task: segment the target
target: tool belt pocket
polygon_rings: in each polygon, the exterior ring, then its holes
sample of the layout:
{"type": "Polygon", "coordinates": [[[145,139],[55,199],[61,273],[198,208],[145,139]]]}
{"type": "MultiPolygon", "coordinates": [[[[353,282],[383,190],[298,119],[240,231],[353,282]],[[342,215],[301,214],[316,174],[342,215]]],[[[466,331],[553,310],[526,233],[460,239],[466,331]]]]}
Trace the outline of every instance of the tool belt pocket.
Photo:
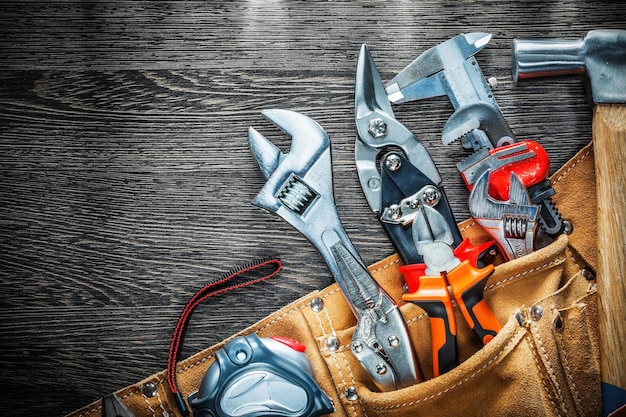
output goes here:
{"type": "MultiPolygon", "coordinates": [[[[454,369],[440,376],[410,387],[387,393],[374,392],[367,380],[357,384],[354,398],[363,408],[365,416],[406,416],[411,415],[448,416],[454,415],[549,416],[598,415],[600,410],[599,397],[599,362],[597,345],[596,300],[594,287],[568,242],[564,235],[557,242],[531,255],[505,264],[498,268],[487,284],[485,296],[504,326],[495,338],[482,348],[468,328],[458,328],[458,341],[461,363],[454,369]]],[[[411,328],[425,376],[433,376],[428,368],[430,343],[427,324],[414,336],[412,327],[421,327],[421,323],[410,323],[411,328]]]]}

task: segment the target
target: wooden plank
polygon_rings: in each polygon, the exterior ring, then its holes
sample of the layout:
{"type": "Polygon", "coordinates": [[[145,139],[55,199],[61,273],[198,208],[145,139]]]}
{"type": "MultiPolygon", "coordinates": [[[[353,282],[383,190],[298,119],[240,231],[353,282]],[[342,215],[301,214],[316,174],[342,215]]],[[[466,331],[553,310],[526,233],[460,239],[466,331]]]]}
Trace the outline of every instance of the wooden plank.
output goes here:
{"type": "MultiPolygon", "coordinates": [[[[364,201],[354,169],[353,83],[359,44],[367,42],[385,81],[424,50],[460,32],[488,31],[495,37],[477,57],[485,75],[500,79],[494,94],[516,135],[540,141],[552,156],[552,172],[591,139],[591,113],[582,84],[574,80],[513,86],[509,65],[511,40],[518,36],[578,37],[594,27],[623,27],[626,6],[596,2],[508,2],[444,2],[427,0],[417,3],[365,1],[355,2],[92,2],[6,2],[0,5],[0,254],[0,367],[3,371],[0,415],[63,414],[165,367],[171,329],[187,299],[207,281],[241,264],[265,255],[278,255],[285,263],[284,272],[269,282],[210,301],[195,314],[183,354],[187,355],[219,341],[303,295],[332,283],[325,265],[311,245],[284,222],[248,204],[263,183],[247,147],[247,128],[252,124],[287,151],[290,141],[260,117],[261,108],[279,107],[300,111],[318,120],[332,139],[336,200],[347,231],[368,264],[394,251],[364,201]]],[[[447,193],[458,219],[467,217],[467,192],[454,166],[464,154],[459,146],[443,146],[438,135],[453,109],[445,98],[397,106],[395,115],[425,143],[446,180],[447,193]]]]}

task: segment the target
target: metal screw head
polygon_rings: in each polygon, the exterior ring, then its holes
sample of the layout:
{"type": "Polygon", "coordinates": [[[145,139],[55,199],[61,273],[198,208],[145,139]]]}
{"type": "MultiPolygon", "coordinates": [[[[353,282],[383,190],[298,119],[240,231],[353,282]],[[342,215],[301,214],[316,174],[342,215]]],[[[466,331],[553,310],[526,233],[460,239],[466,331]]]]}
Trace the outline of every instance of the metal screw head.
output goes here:
{"type": "Polygon", "coordinates": [[[390,217],[394,220],[399,220],[402,216],[403,215],[401,207],[398,205],[394,204],[389,207],[389,213],[390,217]]]}
{"type": "Polygon", "coordinates": [[[354,342],[351,347],[352,351],[357,354],[362,352],[363,351],[363,347],[362,343],[358,342],[354,342]]]}
{"type": "Polygon", "coordinates": [[[387,126],[383,119],[379,118],[375,118],[370,120],[368,128],[370,135],[377,139],[385,137],[387,134],[387,126]]]}
{"type": "Polygon", "coordinates": [[[532,307],[530,311],[530,316],[533,321],[537,321],[541,319],[543,314],[543,310],[541,306],[537,305],[536,305],[532,307]]]}
{"type": "Polygon", "coordinates": [[[430,206],[433,206],[437,204],[440,199],[440,195],[438,191],[433,187],[429,187],[424,190],[423,195],[423,201],[430,206]]]}
{"type": "Polygon", "coordinates": [[[397,171],[401,166],[402,165],[400,157],[396,154],[391,154],[386,157],[385,161],[385,165],[389,170],[393,171],[397,171]]]}
{"type": "Polygon", "coordinates": [[[319,312],[324,309],[324,302],[322,298],[316,297],[310,302],[310,306],[313,311],[315,312],[319,312]]]}
{"type": "Polygon", "coordinates": [[[396,336],[392,336],[394,335],[388,337],[388,342],[390,347],[397,347],[400,343],[400,339],[396,336]]]}
{"type": "Polygon", "coordinates": [[[332,351],[334,351],[338,349],[340,345],[338,340],[336,337],[332,336],[328,338],[325,343],[328,349],[332,351]]]}
{"type": "Polygon", "coordinates": [[[142,388],[142,391],[143,395],[149,398],[154,397],[157,393],[158,389],[156,384],[152,382],[148,382],[150,383],[146,383],[142,388]]]}
{"type": "Polygon", "coordinates": [[[351,386],[347,387],[345,392],[345,396],[349,401],[353,401],[358,399],[358,396],[356,388],[354,386],[351,386]]]}
{"type": "Polygon", "coordinates": [[[379,363],[381,364],[377,364],[375,368],[377,374],[382,375],[383,375],[387,372],[387,368],[385,364],[379,363]]]}

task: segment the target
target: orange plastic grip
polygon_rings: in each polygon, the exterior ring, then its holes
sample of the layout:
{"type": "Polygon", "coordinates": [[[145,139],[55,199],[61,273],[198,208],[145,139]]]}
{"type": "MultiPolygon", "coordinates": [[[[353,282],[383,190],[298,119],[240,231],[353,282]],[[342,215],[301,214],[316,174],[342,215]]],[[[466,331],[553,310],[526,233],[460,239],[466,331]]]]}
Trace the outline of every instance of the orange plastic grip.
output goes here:
{"type": "MultiPolygon", "coordinates": [[[[456,337],[456,324],[450,296],[445,279],[441,276],[419,276],[419,289],[415,292],[402,295],[404,301],[411,302],[419,306],[428,314],[431,330],[432,339],[433,375],[437,376],[454,368],[457,364],[456,337]]],[[[412,265],[400,267],[400,272],[404,274],[411,270],[412,265]]]]}
{"type": "Polygon", "coordinates": [[[477,335],[481,341],[485,344],[495,337],[502,327],[494,314],[484,299],[483,293],[486,280],[490,276],[494,269],[494,265],[489,265],[483,268],[475,268],[466,260],[453,270],[446,274],[447,281],[452,288],[454,297],[467,323],[477,335]]]}

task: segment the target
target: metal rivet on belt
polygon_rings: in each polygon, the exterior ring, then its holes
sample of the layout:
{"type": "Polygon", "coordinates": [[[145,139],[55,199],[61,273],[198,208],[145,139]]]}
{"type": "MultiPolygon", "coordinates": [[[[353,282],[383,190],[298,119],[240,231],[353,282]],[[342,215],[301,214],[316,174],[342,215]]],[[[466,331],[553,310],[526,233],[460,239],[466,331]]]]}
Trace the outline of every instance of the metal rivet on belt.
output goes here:
{"type": "Polygon", "coordinates": [[[556,316],[556,317],[554,321],[554,327],[556,331],[560,332],[563,328],[564,322],[562,317],[560,313],[556,316]]]}
{"type": "Polygon", "coordinates": [[[358,396],[356,388],[353,386],[351,386],[347,388],[345,392],[345,396],[348,400],[353,401],[359,398],[358,397],[358,396]]]}
{"type": "Polygon", "coordinates": [[[332,351],[336,350],[338,349],[340,345],[338,340],[336,337],[332,336],[328,338],[325,343],[328,349],[329,349],[332,351]]]}
{"type": "Polygon", "coordinates": [[[537,305],[536,305],[532,307],[530,311],[530,316],[533,321],[537,321],[541,319],[543,314],[543,310],[541,306],[537,305]]]}
{"type": "Polygon", "coordinates": [[[148,383],[147,383],[142,387],[142,391],[143,395],[150,398],[155,396],[156,394],[157,396],[157,391],[158,389],[156,384],[152,382],[148,383]]]}
{"type": "Polygon", "coordinates": [[[519,309],[517,309],[514,315],[514,317],[520,326],[523,326],[526,320],[525,319],[522,313],[519,309]]]}
{"type": "Polygon", "coordinates": [[[324,302],[322,298],[316,297],[310,302],[310,306],[313,311],[315,312],[319,312],[324,309],[324,302]]]}
{"type": "Polygon", "coordinates": [[[387,371],[387,368],[385,364],[379,363],[381,364],[377,364],[375,368],[376,369],[376,373],[380,375],[384,375],[387,371]]]}
{"type": "Polygon", "coordinates": [[[570,235],[573,231],[573,225],[570,221],[566,220],[564,220],[563,223],[563,230],[566,235],[570,235]]]}
{"type": "Polygon", "coordinates": [[[587,267],[582,269],[581,272],[582,275],[586,280],[591,281],[595,279],[595,271],[592,269],[587,267]]]}

